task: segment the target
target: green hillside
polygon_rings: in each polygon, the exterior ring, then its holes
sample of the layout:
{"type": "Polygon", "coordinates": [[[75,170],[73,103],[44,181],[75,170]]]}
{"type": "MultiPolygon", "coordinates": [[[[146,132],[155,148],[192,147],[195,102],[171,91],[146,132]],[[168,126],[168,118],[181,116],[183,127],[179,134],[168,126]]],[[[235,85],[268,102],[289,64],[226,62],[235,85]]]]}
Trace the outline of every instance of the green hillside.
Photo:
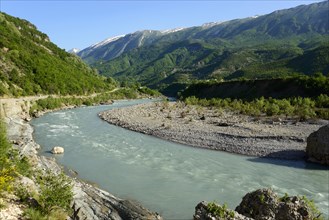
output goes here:
{"type": "Polygon", "coordinates": [[[87,48],[82,57],[94,67],[99,70],[100,74],[113,77],[124,82],[136,81],[153,88],[159,89],[167,94],[173,94],[178,91],[172,89],[180,87],[172,85],[185,84],[190,84],[200,80],[213,80],[258,79],[279,78],[297,75],[310,75],[318,71],[327,76],[329,69],[328,49],[329,27],[329,3],[325,1],[308,5],[302,5],[294,8],[278,11],[254,18],[238,19],[221,23],[208,24],[165,33],[154,31],[145,31],[127,35],[109,43],[87,48]],[[116,51],[121,47],[125,48],[129,43],[130,47],[119,55],[116,51]],[[131,46],[130,41],[139,43],[131,46]]]}
{"type": "MultiPolygon", "coordinates": [[[[266,59],[259,59],[251,64],[241,68],[225,78],[227,80],[243,78],[246,79],[257,79],[280,78],[299,74],[304,75],[311,75],[315,73],[321,73],[328,76],[329,70],[329,44],[323,44],[315,49],[305,50],[298,47],[293,48],[281,49],[260,50],[253,52],[260,55],[266,59]]],[[[250,55],[250,54],[244,57],[246,60],[250,55]]]]}
{"type": "Polygon", "coordinates": [[[13,96],[44,94],[86,94],[105,91],[111,89],[114,85],[106,81],[110,81],[103,77],[99,76],[95,71],[82,62],[79,57],[72,55],[57,47],[55,44],[51,43],[47,35],[37,30],[35,26],[27,21],[10,16],[4,13],[0,13],[0,96],[6,95],[13,96]]]}
{"type": "Polygon", "coordinates": [[[152,88],[157,88],[163,91],[169,86],[175,83],[181,83],[188,84],[192,83],[196,80],[216,80],[253,79],[262,79],[284,77],[303,74],[309,75],[318,72],[328,75],[329,69],[329,54],[327,53],[329,46],[325,43],[319,43],[320,46],[313,48],[308,44],[311,49],[307,47],[303,48],[293,45],[279,45],[275,43],[270,43],[251,48],[229,49],[214,49],[202,43],[198,42],[193,43],[189,41],[176,44],[171,47],[166,49],[166,53],[159,53],[158,50],[162,50],[163,46],[153,46],[137,49],[129,53],[107,62],[101,62],[94,64],[95,68],[99,69],[100,73],[106,76],[110,76],[122,81],[129,81],[134,80],[139,82],[152,88]]]}

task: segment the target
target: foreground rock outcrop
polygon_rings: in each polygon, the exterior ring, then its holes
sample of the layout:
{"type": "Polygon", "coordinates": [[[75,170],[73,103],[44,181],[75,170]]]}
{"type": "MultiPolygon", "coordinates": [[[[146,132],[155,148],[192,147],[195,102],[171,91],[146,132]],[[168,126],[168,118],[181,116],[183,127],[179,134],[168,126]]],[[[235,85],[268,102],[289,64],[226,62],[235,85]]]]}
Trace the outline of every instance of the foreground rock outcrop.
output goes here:
{"type": "Polygon", "coordinates": [[[279,196],[270,189],[259,189],[255,191],[247,194],[243,198],[241,203],[236,207],[235,211],[228,209],[224,206],[212,203],[202,202],[197,205],[195,211],[194,220],[250,220],[252,219],[259,220],[309,220],[318,219],[321,215],[305,197],[291,196],[286,195],[280,198],[279,196]]]}
{"type": "Polygon", "coordinates": [[[138,204],[129,200],[124,200],[116,197],[105,191],[75,179],[73,191],[74,193],[74,198],[73,207],[74,213],[73,218],[74,220],[97,219],[121,220],[130,219],[143,219],[147,220],[152,219],[152,220],[163,219],[156,213],[150,212],[150,211],[138,204]]]}
{"type": "Polygon", "coordinates": [[[310,134],[311,135],[307,138],[307,142],[306,153],[309,161],[318,163],[326,165],[329,165],[329,124],[327,125],[322,127],[318,130],[310,134]]]}

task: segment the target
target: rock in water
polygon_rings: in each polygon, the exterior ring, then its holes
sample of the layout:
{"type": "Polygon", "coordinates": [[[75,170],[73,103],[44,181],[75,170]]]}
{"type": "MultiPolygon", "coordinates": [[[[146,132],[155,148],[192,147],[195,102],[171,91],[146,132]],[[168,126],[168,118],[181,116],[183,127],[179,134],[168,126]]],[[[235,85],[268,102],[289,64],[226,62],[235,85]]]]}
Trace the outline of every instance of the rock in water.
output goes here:
{"type": "Polygon", "coordinates": [[[59,146],[57,146],[53,147],[53,149],[51,151],[52,154],[63,154],[64,152],[64,148],[59,146]]]}
{"type": "Polygon", "coordinates": [[[307,139],[307,142],[306,153],[309,161],[318,163],[326,165],[329,165],[329,123],[328,125],[321,127],[319,130],[312,133],[310,135],[307,139]]]}

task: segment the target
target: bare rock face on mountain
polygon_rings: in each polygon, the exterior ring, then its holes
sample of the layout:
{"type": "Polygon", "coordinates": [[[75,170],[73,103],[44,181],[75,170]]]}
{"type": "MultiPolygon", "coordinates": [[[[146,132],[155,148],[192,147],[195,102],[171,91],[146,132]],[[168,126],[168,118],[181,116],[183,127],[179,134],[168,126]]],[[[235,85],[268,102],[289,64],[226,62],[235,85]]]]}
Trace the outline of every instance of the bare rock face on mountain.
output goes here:
{"type": "Polygon", "coordinates": [[[307,146],[306,150],[307,156],[309,161],[318,163],[326,165],[329,165],[329,123],[328,125],[321,127],[319,130],[312,133],[310,135],[307,139],[307,146]]]}

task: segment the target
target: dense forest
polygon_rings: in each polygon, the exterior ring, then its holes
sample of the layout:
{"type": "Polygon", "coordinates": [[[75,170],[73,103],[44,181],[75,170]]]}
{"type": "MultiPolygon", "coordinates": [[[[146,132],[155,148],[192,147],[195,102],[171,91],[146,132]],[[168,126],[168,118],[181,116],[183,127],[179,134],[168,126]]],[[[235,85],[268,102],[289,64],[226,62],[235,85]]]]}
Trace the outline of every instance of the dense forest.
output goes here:
{"type": "Polygon", "coordinates": [[[25,20],[13,17],[4,13],[0,13],[0,96],[6,95],[13,96],[22,96],[40,94],[59,94],[63,95],[70,94],[88,94],[97,92],[101,92],[113,89],[116,83],[111,79],[107,79],[98,75],[96,70],[92,69],[83,62],[77,56],[70,54],[59,48],[55,44],[51,43],[47,35],[38,31],[34,25],[25,20]]]}
{"type": "Polygon", "coordinates": [[[181,97],[195,96],[199,98],[235,98],[247,100],[263,97],[268,98],[270,97],[280,99],[292,97],[316,97],[322,94],[329,95],[329,77],[320,73],[310,76],[304,76],[273,79],[243,80],[239,80],[224,82],[219,82],[213,81],[196,83],[189,86],[180,93],[179,93],[181,97]]]}
{"type": "Polygon", "coordinates": [[[152,30],[140,31],[120,37],[116,40],[87,48],[78,53],[84,60],[99,70],[100,74],[113,77],[122,82],[138,81],[143,85],[158,89],[168,95],[172,95],[182,88],[181,84],[192,84],[196,81],[205,80],[229,81],[231,80],[283,78],[301,75],[311,75],[317,73],[328,75],[329,69],[328,39],[329,35],[328,1],[316,3],[278,11],[262,16],[240,19],[219,23],[207,24],[202,26],[187,28],[167,33],[152,30]]]}

